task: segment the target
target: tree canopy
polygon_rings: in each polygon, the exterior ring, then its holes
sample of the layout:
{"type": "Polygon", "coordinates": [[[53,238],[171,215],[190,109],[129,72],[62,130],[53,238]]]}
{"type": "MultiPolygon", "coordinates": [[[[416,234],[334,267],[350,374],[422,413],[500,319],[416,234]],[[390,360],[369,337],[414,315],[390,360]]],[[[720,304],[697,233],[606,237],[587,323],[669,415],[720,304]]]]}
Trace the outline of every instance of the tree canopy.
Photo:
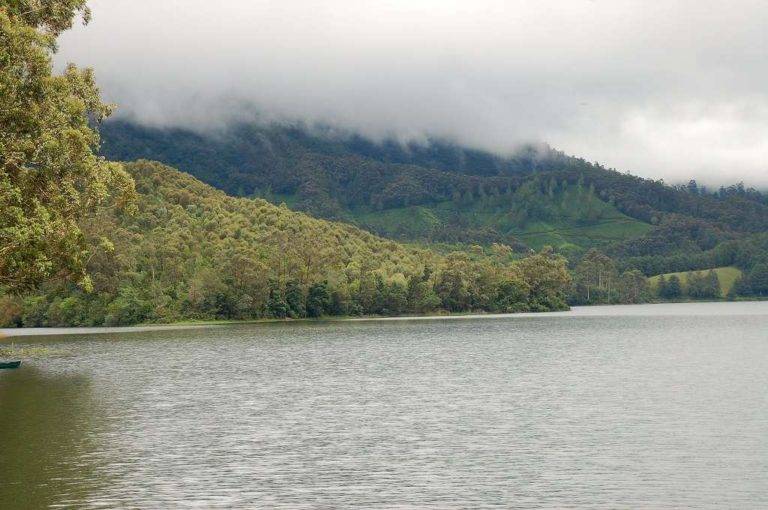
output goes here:
{"type": "Polygon", "coordinates": [[[184,319],[225,319],[294,318],[361,314],[392,315],[419,313],[482,311],[497,312],[565,310],[570,280],[565,259],[548,249],[514,261],[508,247],[498,246],[488,254],[483,251],[450,253],[444,256],[423,248],[408,246],[375,236],[348,224],[317,219],[259,199],[233,198],[169,167],[144,161],[124,165],[136,181],[137,213],[130,215],[108,206],[88,216],[82,228],[92,240],[111,232],[113,242],[93,249],[86,268],[93,279],[93,292],[87,293],[64,280],[52,279],[36,291],[0,302],[0,323],[30,326],[128,324],[142,322],[166,322],[184,319]]]}
{"type": "Polygon", "coordinates": [[[52,275],[65,275],[87,288],[90,284],[85,271],[88,254],[88,244],[80,224],[85,214],[100,204],[111,194],[120,198],[112,202],[114,207],[126,207],[133,198],[133,183],[119,164],[108,162],[97,155],[99,136],[90,123],[100,121],[110,114],[112,107],[102,102],[91,70],[68,65],[62,74],[53,75],[51,58],[55,48],[55,36],[71,26],[76,14],[81,13],[87,21],[89,13],[83,0],[48,0],[44,2],[18,0],[0,3],[0,285],[13,292],[31,288],[52,275]]]}

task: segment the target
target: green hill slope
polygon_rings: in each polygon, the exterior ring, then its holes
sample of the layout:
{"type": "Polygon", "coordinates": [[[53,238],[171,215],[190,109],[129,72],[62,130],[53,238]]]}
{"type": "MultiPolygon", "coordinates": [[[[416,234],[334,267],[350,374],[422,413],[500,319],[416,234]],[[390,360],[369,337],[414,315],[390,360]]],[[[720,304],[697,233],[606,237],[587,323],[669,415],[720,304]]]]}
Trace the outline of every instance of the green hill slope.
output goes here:
{"type": "Polygon", "coordinates": [[[559,165],[539,157],[534,149],[526,149],[509,159],[437,142],[424,147],[416,145],[405,147],[392,143],[374,144],[360,137],[330,138],[298,129],[275,127],[238,126],[210,137],[183,130],[159,130],[118,122],[103,126],[104,152],[109,158],[127,160],[145,157],[170,163],[233,195],[258,196],[319,217],[347,221],[389,238],[420,243],[508,244],[512,246],[537,248],[546,245],[586,248],[639,237],[651,229],[649,220],[633,218],[623,213],[577,174],[549,175],[559,165]]]}
{"type": "MultiPolygon", "coordinates": [[[[736,280],[742,275],[742,271],[735,267],[717,267],[712,270],[717,274],[720,286],[722,296],[728,295],[736,280]]],[[[682,272],[668,273],[651,277],[648,280],[651,288],[655,290],[661,277],[668,279],[673,275],[679,278],[684,292],[687,286],[688,278],[692,273],[704,274],[702,271],[688,271],[682,272]]]]}
{"type": "Polygon", "coordinates": [[[128,217],[107,206],[83,225],[95,247],[88,266],[95,290],[89,295],[67,284],[51,281],[38,293],[20,298],[6,296],[0,304],[0,324],[29,326],[126,324],[150,321],[161,322],[185,319],[246,319],[358,314],[394,314],[431,312],[552,310],[564,308],[569,279],[563,258],[544,253],[516,261],[509,251],[497,250],[493,255],[456,253],[443,256],[422,248],[409,247],[371,234],[349,224],[318,219],[262,200],[232,197],[170,167],[146,161],[125,165],[136,181],[138,213],[128,217]]]}
{"type": "Polygon", "coordinates": [[[358,136],[326,130],[309,130],[301,127],[237,125],[211,135],[182,129],[155,129],[117,121],[103,126],[104,154],[113,159],[152,158],[174,165],[235,196],[255,196],[327,219],[346,221],[393,239],[427,245],[507,244],[520,252],[550,244],[576,262],[590,247],[598,247],[616,260],[621,268],[638,268],[648,275],[732,264],[734,260],[714,260],[712,249],[721,244],[768,231],[768,197],[738,185],[711,193],[693,184],[675,187],[621,173],[544,147],[527,147],[504,157],[433,139],[423,144],[375,143],[358,136]]]}
{"type": "Polygon", "coordinates": [[[520,192],[504,196],[485,197],[468,204],[445,201],[428,205],[394,208],[378,211],[367,209],[353,209],[348,216],[354,223],[386,237],[413,241],[446,239],[457,242],[482,244],[501,242],[539,249],[546,245],[563,248],[570,245],[583,248],[601,246],[642,236],[651,230],[653,226],[626,216],[609,204],[590,196],[588,192],[574,190],[556,191],[551,197],[543,194],[532,199],[523,197],[520,192]]]}

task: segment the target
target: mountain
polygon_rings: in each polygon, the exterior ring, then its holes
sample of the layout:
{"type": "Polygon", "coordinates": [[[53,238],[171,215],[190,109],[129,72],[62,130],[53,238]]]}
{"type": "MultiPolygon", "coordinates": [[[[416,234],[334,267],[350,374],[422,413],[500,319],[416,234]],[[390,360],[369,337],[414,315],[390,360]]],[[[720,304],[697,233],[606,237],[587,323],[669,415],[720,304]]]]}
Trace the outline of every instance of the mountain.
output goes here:
{"type": "Polygon", "coordinates": [[[625,215],[574,181],[571,191],[564,183],[541,182],[537,188],[529,184],[531,173],[551,170],[552,162],[539,156],[540,151],[530,147],[511,158],[501,158],[488,153],[439,142],[405,146],[392,142],[377,144],[358,136],[340,137],[330,132],[311,133],[300,128],[270,127],[243,125],[209,136],[183,130],[158,130],[119,122],[105,125],[102,131],[104,142],[103,152],[108,158],[122,160],[152,158],[176,166],[235,196],[259,196],[323,218],[347,221],[390,238],[431,243],[504,243],[520,247],[526,245],[537,248],[547,244],[561,245],[573,241],[578,245],[589,246],[645,233],[650,226],[625,215]]]}
{"type": "Polygon", "coordinates": [[[524,147],[508,158],[438,140],[406,144],[389,141],[377,143],[356,135],[340,134],[330,129],[240,124],[209,135],[186,129],[157,129],[124,122],[107,122],[102,128],[103,154],[114,160],[155,159],[177,167],[234,196],[254,196],[323,218],[348,222],[387,238],[429,245],[505,244],[520,252],[549,245],[576,263],[589,248],[598,248],[617,260],[621,269],[638,268],[648,275],[730,265],[734,260],[716,260],[715,248],[727,242],[749,239],[768,230],[768,201],[764,195],[739,185],[712,192],[692,182],[685,186],[670,186],[665,183],[624,174],[545,147],[524,147]]]}
{"type": "Polygon", "coordinates": [[[442,311],[539,311],[563,309],[570,281],[563,258],[546,252],[521,259],[502,247],[447,256],[384,239],[345,223],[322,220],[256,199],[231,197],[182,172],[155,162],[139,161],[124,166],[136,182],[138,212],[130,214],[105,206],[83,224],[93,249],[87,271],[93,281],[93,292],[87,293],[65,281],[51,280],[36,292],[25,296],[0,296],[0,326],[113,325],[193,319],[249,319],[358,314],[390,315],[442,311]]]}
{"type": "MultiPolygon", "coordinates": [[[[405,145],[394,142],[375,143],[359,136],[338,134],[330,130],[310,130],[299,127],[240,125],[209,135],[182,129],[157,129],[124,122],[109,122],[102,127],[103,154],[115,160],[153,159],[175,166],[234,196],[259,196],[323,218],[347,221],[389,238],[427,243],[504,243],[515,247],[552,245],[567,253],[578,253],[598,245],[620,257],[659,254],[643,247],[660,226],[664,236],[684,237],[688,248],[704,251],[723,240],[768,230],[768,202],[762,194],[736,186],[712,194],[695,185],[675,187],[625,174],[543,147],[527,147],[507,158],[441,141],[405,145]]],[[[661,253],[667,256],[680,251],[681,240],[673,238],[661,253]]]]}

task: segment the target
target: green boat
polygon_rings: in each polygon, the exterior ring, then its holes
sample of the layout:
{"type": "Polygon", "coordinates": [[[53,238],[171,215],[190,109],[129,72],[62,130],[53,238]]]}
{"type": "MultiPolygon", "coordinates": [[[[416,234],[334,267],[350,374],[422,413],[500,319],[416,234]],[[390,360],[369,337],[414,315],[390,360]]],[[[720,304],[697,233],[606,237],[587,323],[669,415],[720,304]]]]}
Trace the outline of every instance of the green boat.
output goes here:
{"type": "Polygon", "coordinates": [[[4,362],[0,361],[0,369],[14,369],[19,367],[21,363],[20,359],[19,361],[14,361],[4,362]]]}

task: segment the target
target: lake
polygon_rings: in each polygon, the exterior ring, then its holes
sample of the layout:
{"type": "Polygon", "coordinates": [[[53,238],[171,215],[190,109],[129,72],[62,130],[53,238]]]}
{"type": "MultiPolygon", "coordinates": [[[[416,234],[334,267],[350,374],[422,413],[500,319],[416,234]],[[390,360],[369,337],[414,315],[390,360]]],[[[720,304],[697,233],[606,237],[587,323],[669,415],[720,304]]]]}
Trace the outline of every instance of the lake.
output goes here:
{"type": "Polygon", "coordinates": [[[71,355],[27,362],[18,370],[0,370],[0,505],[4,508],[394,508],[681,508],[765,508],[768,504],[768,302],[581,307],[567,313],[509,316],[253,324],[181,329],[93,332],[14,338],[18,345],[46,345],[71,355]]]}

